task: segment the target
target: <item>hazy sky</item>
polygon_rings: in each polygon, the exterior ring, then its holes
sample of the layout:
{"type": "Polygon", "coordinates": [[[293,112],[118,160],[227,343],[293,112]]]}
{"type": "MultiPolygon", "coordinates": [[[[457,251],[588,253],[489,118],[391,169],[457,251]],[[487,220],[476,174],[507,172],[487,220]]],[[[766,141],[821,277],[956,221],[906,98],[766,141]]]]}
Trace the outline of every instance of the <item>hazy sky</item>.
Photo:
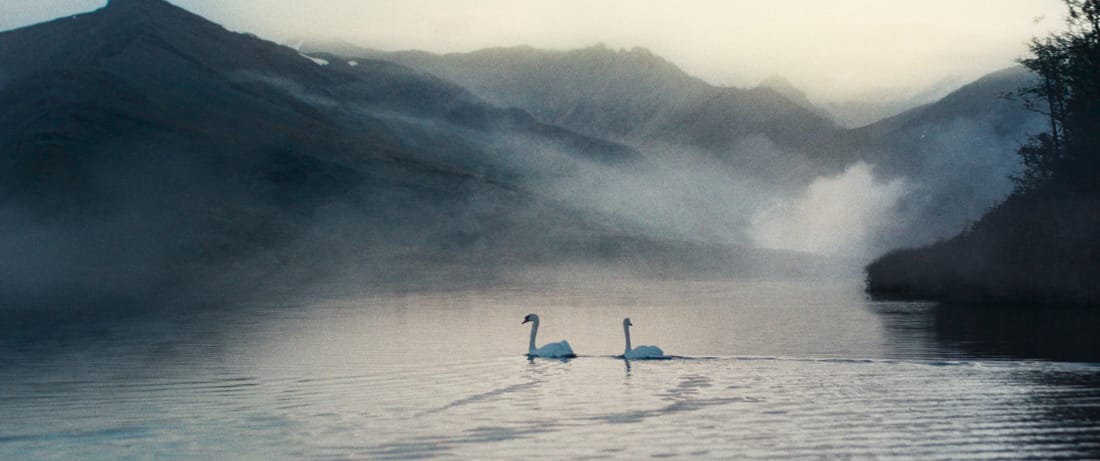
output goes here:
{"type": "MultiPolygon", "coordinates": [[[[782,74],[819,102],[896,90],[899,95],[947,80],[968,80],[1009,65],[1026,53],[1026,41],[1061,25],[1063,10],[1060,0],[690,0],[666,1],[626,0],[170,0],[176,4],[239,31],[247,31],[277,41],[302,36],[342,38],[364,46],[385,49],[421,49],[440,52],[467,51],[493,46],[531,45],[542,48],[567,49],[603,43],[612,48],[646,47],[711,83],[751,86],[773,73],[782,74]]],[[[8,29],[102,6],[105,0],[1,0],[0,29],[8,29]]]]}

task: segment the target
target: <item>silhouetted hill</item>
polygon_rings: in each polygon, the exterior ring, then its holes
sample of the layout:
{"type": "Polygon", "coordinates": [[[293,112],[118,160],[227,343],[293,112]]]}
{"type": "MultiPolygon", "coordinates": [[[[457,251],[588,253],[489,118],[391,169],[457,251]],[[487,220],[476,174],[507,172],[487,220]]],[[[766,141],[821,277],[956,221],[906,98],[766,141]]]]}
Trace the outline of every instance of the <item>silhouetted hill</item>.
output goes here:
{"type": "Polygon", "coordinates": [[[878,259],[867,267],[868,291],[877,296],[891,298],[936,300],[963,303],[1043,306],[1100,305],[1100,246],[1095,238],[1100,232],[1100,199],[1094,196],[1069,197],[1058,193],[1043,192],[1029,195],[1015,195],[991,211],[960,235],[927,247],[894,251],[878,259]]]}
{"type": "MultiPolygon", "coordinates": [[[[438,273],[490,274],[523,264],[600,260],[598,249],[629,240],[637,255],[694,261],[685,255],[705,253],[715,261],[735,262],[770,253],[745,250],[671,251],[691,245],[639,236],[615,221],[532,193],[524,186],[530,181],[551,181],[589,165],[624,168],[640,157],[634,149],[542,122],[522,110],[497,108],[459,86],[403,66],[381,61],[310,57],[250,35],[235,33],[161,0],[112,0],[104,9],[0,34],[0,175],[0,223],[6,231],[0,249],[0,305],[13,306],[86,304],[157,304],[165,293],[202,303],[203,298],[298,287],[335,273],[350,281],[413,281],[438,273]]],[[[805,267],[804,256],[786,255],[805,267]]]]}
{"type": "MultiPolygon", "coordinates": [[[[259,272],[314,272],[299,245],[326,252],[333,270],[349,263],[334,245],[319,245],[312,234],[323,228],[362,231],[346,237],[354,249],[386,255],[412,249],[427,253],[454,240],[472,246],[491,229],[505,231],[509,223],[499,212],[494,223],[477,221],[468,201],[485,194],[494,206],[538,210],[530,195],[492,179],[494,161],[484,159],[479,170],[444,161],[496,143],[491,140],[468,146],[428,149],[405,141],[412,134],[372,114],[382,107],[412,117],[430,114],[438,120],[458,122],[491,138],[497,131],[601,161],[614,161],[634,155],[630,149],[540,124],[525,114],[493,108],[456,87],[420,77],[410,70],[380,69],[369,78],[320,66],[286,47],[232,32],[160,0],[113,0],[105,9],[0,35],[0,61],[7,77],[2,91],[0,189],[6,227],[3,290],[9,300],[40,296],[46,301],[73,293],[138,297],[205,276],[214,267],[241,265],[227,277],[254,284],[259,272]],[[406,85],[418,100],[392,93],[395,85],[406,85]],[[337,208],[353,209],[355,213],[336,213],[337,208]],[[379,83],[387,74],[389,87],[379,83]]],[[[540,208],[569,232],[587,228],[584,220],[552,204],[540,208]]],[[[441,143],[463,137],[457,130],[441,143]]],[[[368,258],[372,264],[385,264],[386,258],[368,258]]]]}

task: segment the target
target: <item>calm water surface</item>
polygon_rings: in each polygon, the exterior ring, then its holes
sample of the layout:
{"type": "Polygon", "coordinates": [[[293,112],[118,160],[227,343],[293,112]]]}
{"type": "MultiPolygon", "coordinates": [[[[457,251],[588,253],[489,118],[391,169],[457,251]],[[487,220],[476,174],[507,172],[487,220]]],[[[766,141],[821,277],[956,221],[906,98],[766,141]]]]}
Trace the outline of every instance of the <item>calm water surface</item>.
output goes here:
{"type": "Polygon", "coordinates": [[[855,457],[902,458],[1100,458],[1100,349],[1092,332],[1099,320],[1092,314],[1074,312],[1040,316],[1024,311],[949,309],[918,303],[870,302],[863,297],[858,283],[789,281],[692,282],[594,281],[382,295],[298,305],[262,304],[168,314],[77,321],[63,318],[7,316],[0,356],[0,459],[244,458],[253,459],[559,458],[726,457],[740,458],[855,457]],[[542,316],[539,343],[568,339],[580,357],[572,360],[528,360],[524,355],[530,326],[519,323],[531,311],[542,316]],[[659,344],[675,360],[626,362],[612,357],[623,349],[621,319],[630,315],[634,344],[659,344]]]}

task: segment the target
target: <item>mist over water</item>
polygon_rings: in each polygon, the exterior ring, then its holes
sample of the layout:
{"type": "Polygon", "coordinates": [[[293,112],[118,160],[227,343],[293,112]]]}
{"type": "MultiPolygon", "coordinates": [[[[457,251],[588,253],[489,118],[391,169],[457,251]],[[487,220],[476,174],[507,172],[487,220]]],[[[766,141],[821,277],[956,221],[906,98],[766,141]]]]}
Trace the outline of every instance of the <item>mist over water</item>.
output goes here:
{"type": "Polygon", "coordinates": [[[832,254],[863,258],[870,257],[883,250],[880,239],[882,235],[902,229],[897,205],[912,189],[904,177],[882,182],[874,176],[870,165],[860,162],[851,166],[841,174],[833,177],[818,177],[806,189],[804,194],[793,199],[780,200],[752,216],[750,234],[754,243],[765,248],[789,249],[821,254],[832,254]]]}
{"type": "Polygon", "coordinates": [[[664,146],[642,150],[645,160],[625,167],[592,165],[582,165],[566,177],[536,184],[534,188],[578,208],[596,211],[620,219],[625,227],[637,229],[658,237],[746,246],[745,229],[747,218],[767,196],[779,192],[773,185],[732,168],[728,163],[691,149],[664,146]]]}

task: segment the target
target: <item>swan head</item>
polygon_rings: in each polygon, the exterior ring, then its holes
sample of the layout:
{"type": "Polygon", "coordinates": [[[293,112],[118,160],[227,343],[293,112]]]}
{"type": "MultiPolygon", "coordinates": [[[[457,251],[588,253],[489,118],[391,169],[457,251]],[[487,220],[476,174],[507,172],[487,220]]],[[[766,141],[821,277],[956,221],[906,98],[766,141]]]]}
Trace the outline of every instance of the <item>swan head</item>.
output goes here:
{"type": "Polygon", "coordinates": [[[539,321],[539,317],[535,314],[530,314],[526,315],[522,323],[520,324],[524,324],[530,322],[537,322],[539,321]]]}
{"type": "Polygon", "coordinates": [[[633,326],[633,325],[629,317],[623,319],[623,325],[624,327],[628,327],[633,326]]]}

